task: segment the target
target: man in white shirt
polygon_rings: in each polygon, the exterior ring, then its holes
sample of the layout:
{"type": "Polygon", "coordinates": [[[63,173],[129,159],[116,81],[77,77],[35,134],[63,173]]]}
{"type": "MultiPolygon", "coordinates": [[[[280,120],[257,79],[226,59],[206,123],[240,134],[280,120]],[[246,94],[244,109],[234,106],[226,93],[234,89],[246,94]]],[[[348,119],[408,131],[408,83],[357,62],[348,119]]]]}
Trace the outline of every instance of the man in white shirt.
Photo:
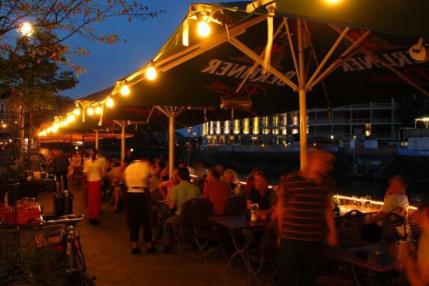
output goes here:
{"type": "Polygon", "coordinates": [[[406,273],[411,286],[424,286],[429,285],[429,197],[426,197],[423,201],[418,210],[412,213],[411,216],[415,216],[417,220],[422,233],[421,233],[416,254],[410,249],[409,244],[404,243],[399,245],[399,258],[404,266],[405,273],[406,273]]]}
{"type": "Polygon", "coordinates": [[[371,218],[367,223],[374,223],[379,221],[383,219],[387,215],[391,213],[395,213],[405,218],[407,217],[408,213],[409,203],[408,198],[406,194],[406,185],[404,181],[401,176],[396,176],[390,179],[389,186],[385,194],[383,206],[380,211],[371,218]]]}
{"type": "Polygon", "coordinates": [[[150,193],[149,188],[150,166],[148,159],[145,156],[141,155],[135,157],[139,159],[132,161],[130,165],[124,170],[124,180],[127,187],[126,203],[127,207],[128,222],[128,226],[130,230],[130,239],[132,248],[131,253],[135,255],[140,253],[140,249],[138,243],[139,230],[141,225],[143,225],[144,239],[147,245],[146,252],[149,253],[155,253],[156,249],[152,241],[152,227],[150,221],[150,193]]]}

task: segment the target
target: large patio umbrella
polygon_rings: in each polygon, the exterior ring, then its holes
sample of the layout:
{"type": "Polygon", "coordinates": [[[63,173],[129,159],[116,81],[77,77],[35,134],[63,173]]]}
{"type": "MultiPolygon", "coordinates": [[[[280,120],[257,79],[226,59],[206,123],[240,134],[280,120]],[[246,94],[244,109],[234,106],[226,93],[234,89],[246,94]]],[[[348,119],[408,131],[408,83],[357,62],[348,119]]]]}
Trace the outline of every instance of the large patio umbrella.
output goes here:
{"type": "MultiPolygon", "coordinates": [[[[220,119],[235,118],[252,115],[266,115],[294,110],[299,106],[300,122],[301,168],[306,164],[306,151],[307,107],[331,107],[373,101],[382,101],[395,97],[411,95],[417,93],[427,95],[429,68],[428,63],[421,63],[410,57],[409,50],[419,38],[427,35],[425,28],[406,24],[407,29],[402,30],[392,24],[389,10],[384,11],[388,16],[374,20],[369,11],[367,19],[359,11],[366,8],[369,0],[358,2],[350,0],[359,16],[342,18],[339,12],[317,14],[321,2],[314,1],[311,9],[297,1],[278,1],[276,9],[272,1],[261,0],[254,3],[243,2],[224,4],[193,4],[182,23],[150,63],[128,76],[118,81],[117,85],[91,97],[95,101],[106,96],[113,97],[118,104],[117,108],[107,111],[102,117],[114,120],[154,120],[155,109],[169,117],[170,151],[170,164],[172,168],[175,119],[179,116],[190,125],[214,118],[220,119]],[[204,38],[198,36],[196,32],[202,21],[211,27],[211,34],[204,38]],[[158,71],[158,79],[151,81],[144,76],[154,68],[158,71]],[[127,97],[120,97],[120,92],[124,86],[132,90],[127,97]],[[312,14],[301,12],[297,8],[307,8],[312,14]],[[291,3],[291,13],[285,3],[291,3]],[[411,33],[415,26],[417,33],[411,33]]],[[[82,104],[84,109],[89,105],[82,104]]]]}
{"type": "MultiPolygon", "coordinates": [[[[404,96],[418,93],[427,95],[428,64],[419,63],[410,57],[408,50],[418,41],[416,35],[425,35],[425,29],[402,36],[397,35],[412,30],[412,24],[402,31],[397,25],[390,30],[391,17],[386,17],[384,27],[382,17],[373,23],[362,15],[354,18],[352,23],[323,17],[312,17],[295,13],[287,13],[288,6],[279,0],[280,13],[276,14],[275,6],[271,3],[250,13],[245,12],[245,2],[220,5],[202,4],[191,5],[188,15],[173,35],[150,63],[119,82],[113,93],[125,85],[130,87],[132,95],[123,100],[124,104],[146,106],[161,106],[172,121],[169,128],[174,124],[175,112],[171,107],[198,106],[225,107],[235,110],[234,116],[240,116],[236,111],[243,107],[251,114],[269,114],[295,110],[299,104],[300,121],[301,166],[306,164],[306,151],[307,107],[328,107],[372,101],[382,101],[392,97],[404,96]],[[208,22],[212,29],[211,35],[203,39],[198,37],[196,31],[199,19],[208,22]],[[143,75],[154,66],[159,72],[159,80],[149,82],[143,75]]],[[[366,7],[368,1],[363,1],[361,9],[366,7]]],[[[356,1],[351,2],[360,7],[356,1]]]]}

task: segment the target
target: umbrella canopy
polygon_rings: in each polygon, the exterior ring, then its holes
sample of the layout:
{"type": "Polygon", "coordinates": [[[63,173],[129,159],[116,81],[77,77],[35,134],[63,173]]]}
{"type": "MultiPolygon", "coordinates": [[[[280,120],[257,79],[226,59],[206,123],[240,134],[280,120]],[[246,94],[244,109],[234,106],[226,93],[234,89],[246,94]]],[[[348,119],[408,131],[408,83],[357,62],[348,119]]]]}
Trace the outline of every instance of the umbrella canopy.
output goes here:
{"type": "MultiPolygon", "coordinates": [[[[261,60],[250,75],[248,74],[255,62],[255,56],[261,58],[267,43],[267,23],[265,13],[256,12],[250,15],[241,9],[242,7],[194,4],[190,9],[192,15],[196,11],[207,11],[224,25],[212,24],[212,34],[206,39],[199,38],[195,32],[197,21],[191,21],[187,18],[150,63],[160,71],[157,81],[144,80],[144,71],[148,65],[122,80],[131,87],[131,95],[120,100],[124,106],[138,106],[145,107],[159,105],[169,106],[212,107],[218,109],[219,118],[231,116],[228,112],[219,112],[221,104],[235,106],[240,109],[240,99],[248,99],[252,101],[252,107],[243,113],[235,113],[236,116],[263,115],[296,110],[298,106],[298,97],[296,93],[299,87],[296,70],[290,51],[290,41],[282,17],[275,17],[274,28],[279,30],[273,42],[270,72],[264,73],[261,60]],[[183,45],[183,29],[189,29],[188,46],[183,45]],[[290,85],[284,82],[289,79],[290,85]]],[[[429,67],[428,63],[418,63],[409,56],[408,49],[417,42],[417,37],[400,37],[396,35],[373,32],[367,34],[354,26],[349,28],[331,56],[332,61],[341,59],[340,65],[324,78],[326,87],[316,84],[310,88],[307,103],[308,107],[321,107],[336,106],[373,101],[385,101],[391,98],[425,92],[428,83],[429,67]],[[344,52],[357,40],[362,40],[353,52],[343,57],[344,52]],[[401,76],[385,68],[386,64],[396,69],[401,76]]],[[[308,59],[306,69],[309,78],[332,47],[345,27],[322,22],[305,21],[304,52],[308,59]]],[[[291,41],[297,41],[297,19],[288,19],[291,41]]],[[[357,27],[367,27],[366,21],[357,27]]],[[[284,9],[284,4],[280,0],[279,7],[284,9]]],[[[201,116],[195,118],[201,120],[201,116]]]]}
{"type": "Polygon", "coordinates": [[[429,39],[429,28],[427,16],[429,9],[429,2],[425,0],[415,0],[409,1],[393,0],[338,0],[334,5],[328,1],[314,0],[282,0],[277,2],[277,13],[290,17],[301,18],[321,22],[334,23],[370,30],[385,32],[405,36],[411,36],[429,39]]]}

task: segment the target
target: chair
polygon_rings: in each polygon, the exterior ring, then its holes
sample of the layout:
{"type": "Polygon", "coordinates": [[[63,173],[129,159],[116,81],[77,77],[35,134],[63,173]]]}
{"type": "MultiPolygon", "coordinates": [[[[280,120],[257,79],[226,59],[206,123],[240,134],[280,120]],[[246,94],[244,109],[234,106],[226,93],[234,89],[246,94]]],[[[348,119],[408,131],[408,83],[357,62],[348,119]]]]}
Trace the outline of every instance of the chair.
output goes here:
{"type": "Polygon", "coordinates": [[[245,258],[246,258],[249,277],[249,283],[252,283],[254,280],[258,285],[259,283],[258,275],[262,272],[264,266],[269,266],[273,271],[271,278],[277,274],[279,262],[278,261],[278,249],[277,245],[276,224],[275,222],[271,222],[267,224],[264,233],[259,244],[257,244],[255,248],[250,249],[245,252],[245,258]]]}
{"type": "Polygon", "coordinates": [[[192,206],[191,222],[193,227],[194,233],[194,241],[206,264],[207,264],[207,257],[210,252],[217,251],[221,251],[226,260],[226,255],[224,250],[224,246],[225,236],[223,231],[214,225],[210,223],[209,219],[213,214],[213,205],[209,200],[205,199],[197,199],[193,201],[192,206]]]}
{"type": "Polygon", "coordinates": [[[400,239],[400,235],[398,232],[398,228],[403,228],[405,231],[406,229],[405,219],[401,216],[397,214],[393,213],[391,213],[385,217],[382,222],[382,226],[383,230],[382,240],[388,242],[395,241],[400,239]]]}
{"type": "Polygon", "coordinates": [[[230,196],[225,203],[225,215],[228,216],[243,216],[246,214],[247,210],[246,201],[246,197],[242,196],[230,196]]]}
{"type": "Polygon", "coordinates": [[[358,210],[352,210],[348,212],[341,217],[342,220],[354,221],[356,222],[363,223],[365,220],[365,214],[361,212],[358,210]]]}
{"type": "Polygon", "coordinates": [[[411,233],[410,233],[412,241],[413,240],[418,241],[420,237],[421,233],[421,229],[419,224],[415,217],[412,215],[410,215],[408,220],[409,226],[411,233]]]}
{"type": "Polygon", "coordinates": [[[337,227],[337,231],[339,243],[339,247],[342,248],[348,248],[361,245],[363,244],[362,235],[361,237],[362,224],[358,221],[353,219],[353,218],[351,219],[343,219],[337,227]]]}

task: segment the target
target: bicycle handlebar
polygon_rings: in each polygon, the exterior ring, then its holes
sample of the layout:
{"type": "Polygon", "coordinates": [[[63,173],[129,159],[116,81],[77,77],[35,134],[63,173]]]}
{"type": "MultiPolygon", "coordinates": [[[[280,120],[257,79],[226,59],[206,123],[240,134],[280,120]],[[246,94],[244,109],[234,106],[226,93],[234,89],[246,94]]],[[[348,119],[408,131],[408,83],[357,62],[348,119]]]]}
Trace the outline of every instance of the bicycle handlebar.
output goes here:
{"type": "Polygon", "coordinates": [[[64,215],[66,216],[61,216],[60,218],[53,220],[48,220],[41,223],[43,224],[73,224],[78,222],[84,219],[84,215],[82,215],[78,217],[74,215],[64,215]]]}

